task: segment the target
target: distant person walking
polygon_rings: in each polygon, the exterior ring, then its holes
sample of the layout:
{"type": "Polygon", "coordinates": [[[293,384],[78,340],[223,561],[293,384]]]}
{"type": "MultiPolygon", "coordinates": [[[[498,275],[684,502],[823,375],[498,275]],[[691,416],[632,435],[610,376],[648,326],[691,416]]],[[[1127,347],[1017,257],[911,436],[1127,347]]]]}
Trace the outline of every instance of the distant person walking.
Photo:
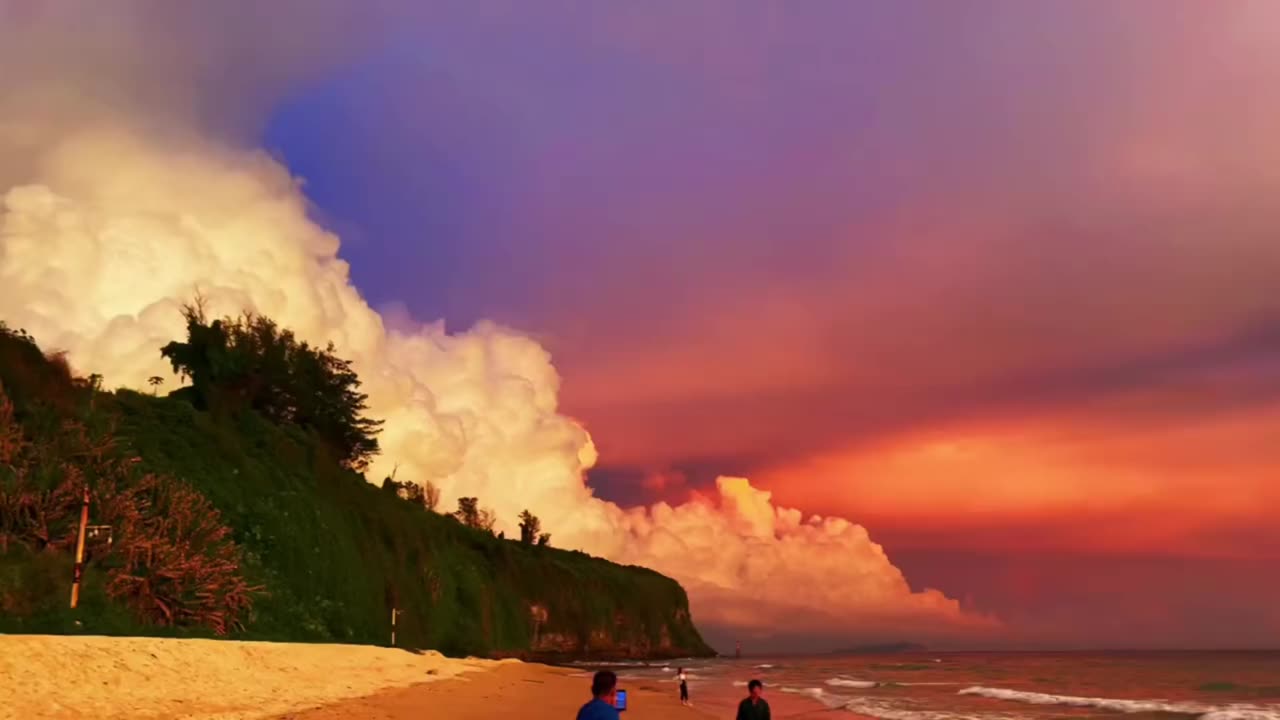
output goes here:
{"type": "Polygon", "coordinates": [[[740,702],[735,720],[771,720],[771,713],[768,703],[762,698],[763,688],[763,683],[757,679],[753,679],[748,683],[749,696],[740,702]]]}
{"type": "Polygon", "coordinates": [[[679,689],[681,704],[686,706],[689,705],[689,696],[687,682],[687,676],[683,667],[678,669],[678,675],[679,689]]]}
{"type": "Polygon", "coordinates": [[[614,672],[608,671],[599,671],[594,676],[592,684],[592,693],[593,699],[581,707],[577,715],[577,720],[620,720],[620,715],[615,706],[617,678],[614,672]]]}

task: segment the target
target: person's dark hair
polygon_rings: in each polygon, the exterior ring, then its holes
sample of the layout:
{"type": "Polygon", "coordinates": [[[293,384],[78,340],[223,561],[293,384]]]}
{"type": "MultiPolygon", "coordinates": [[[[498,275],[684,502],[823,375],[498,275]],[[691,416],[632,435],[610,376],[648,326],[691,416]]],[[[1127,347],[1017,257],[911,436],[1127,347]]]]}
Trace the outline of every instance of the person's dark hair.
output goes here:
{"type": "Polygon", "coordinates": [[[606,694],[615,689],[617,682],[617,678],[614,672],[608,671],[599,671],[594,676],[592,684],[592,694],[595,698],[606,694]]]}
{"type": "Polygon", "coordinates": [[[752,679],[748,684],[748,691],[750,691],[758,688],[763,689],[763,683],[757,679],[752,679]]]}

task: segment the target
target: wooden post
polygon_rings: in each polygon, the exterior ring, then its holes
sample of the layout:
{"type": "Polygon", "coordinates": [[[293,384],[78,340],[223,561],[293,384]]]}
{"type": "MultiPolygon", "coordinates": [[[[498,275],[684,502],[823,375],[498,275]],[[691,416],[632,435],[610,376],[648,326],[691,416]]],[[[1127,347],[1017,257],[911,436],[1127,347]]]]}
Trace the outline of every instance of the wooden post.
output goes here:
{"type": "Polygon", "coordinates": [[[90,500],[89,486],[85,485],[83,493],[82,505],[75,559],[73,582],[70,603],[72,610],[77,607],[79,598],[83,569],[84,552],[90,500]]]}
{"type": "Polygon", "coordinates": [[[396,643],[396,623],[398,612],[398,610],[393,608],[391,616],[391,646],[394,647],[396,643]]]}

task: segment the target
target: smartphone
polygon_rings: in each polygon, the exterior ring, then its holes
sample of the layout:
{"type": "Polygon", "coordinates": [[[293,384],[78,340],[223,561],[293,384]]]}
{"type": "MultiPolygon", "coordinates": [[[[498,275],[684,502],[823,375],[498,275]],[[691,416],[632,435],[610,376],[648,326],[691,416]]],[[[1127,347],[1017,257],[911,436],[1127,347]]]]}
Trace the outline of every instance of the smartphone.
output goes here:
{"type": "Polygon", "coordinates": [[[616,691],[615,708],[619,711],[625,711],[627,708],[627,691],[620,689],[616,691]]]}

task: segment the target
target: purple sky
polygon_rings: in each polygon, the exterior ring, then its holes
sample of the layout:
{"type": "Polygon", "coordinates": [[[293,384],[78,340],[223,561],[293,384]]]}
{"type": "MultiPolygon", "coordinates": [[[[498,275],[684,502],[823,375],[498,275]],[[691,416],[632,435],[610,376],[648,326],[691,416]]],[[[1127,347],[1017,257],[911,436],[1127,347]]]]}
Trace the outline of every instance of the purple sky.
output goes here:
{"type": "Polygon", "coordinates": [[[1280,142],[1280,46],[1266,28],[1280,27],[1275,3],[1081,0],[1070,2],[812,2],[720,2],[456,4],[374,25],[373,42],[294,88],[272,110],[261,141],[300,175],[323,223],[339,232],[357,284],[374,305],[462,326],[487,316],[529,331],[550,346],[564,375],[567,411],[588,423],[604,456],[592,479],[602,495],[630,502],[678,497],[724,473],[752,474],[788,504],[865,523],[912,580],[1024,622],[1076,633],[1081,643],[1216,645],[1280,642],[1279,587],[1258,569],[1280,558],[1274,480],[1280,476],[1280,283],[1280,142]],[[919,459],[912,447],[944,438],[979,448],[965,466],[919,459]],[[1252,499],[1256,512],[1208,512],[1205,500],[1223,494],[1252,499]],[[1116,495],[1119,476],[1152,488],[1144,503],[1116,495]],[[1208,595],[1185,580],[1188,571],[1222,590],[1208,595]],[[1160,606],[1159,623],[1137,622],[1160,606]]]}

